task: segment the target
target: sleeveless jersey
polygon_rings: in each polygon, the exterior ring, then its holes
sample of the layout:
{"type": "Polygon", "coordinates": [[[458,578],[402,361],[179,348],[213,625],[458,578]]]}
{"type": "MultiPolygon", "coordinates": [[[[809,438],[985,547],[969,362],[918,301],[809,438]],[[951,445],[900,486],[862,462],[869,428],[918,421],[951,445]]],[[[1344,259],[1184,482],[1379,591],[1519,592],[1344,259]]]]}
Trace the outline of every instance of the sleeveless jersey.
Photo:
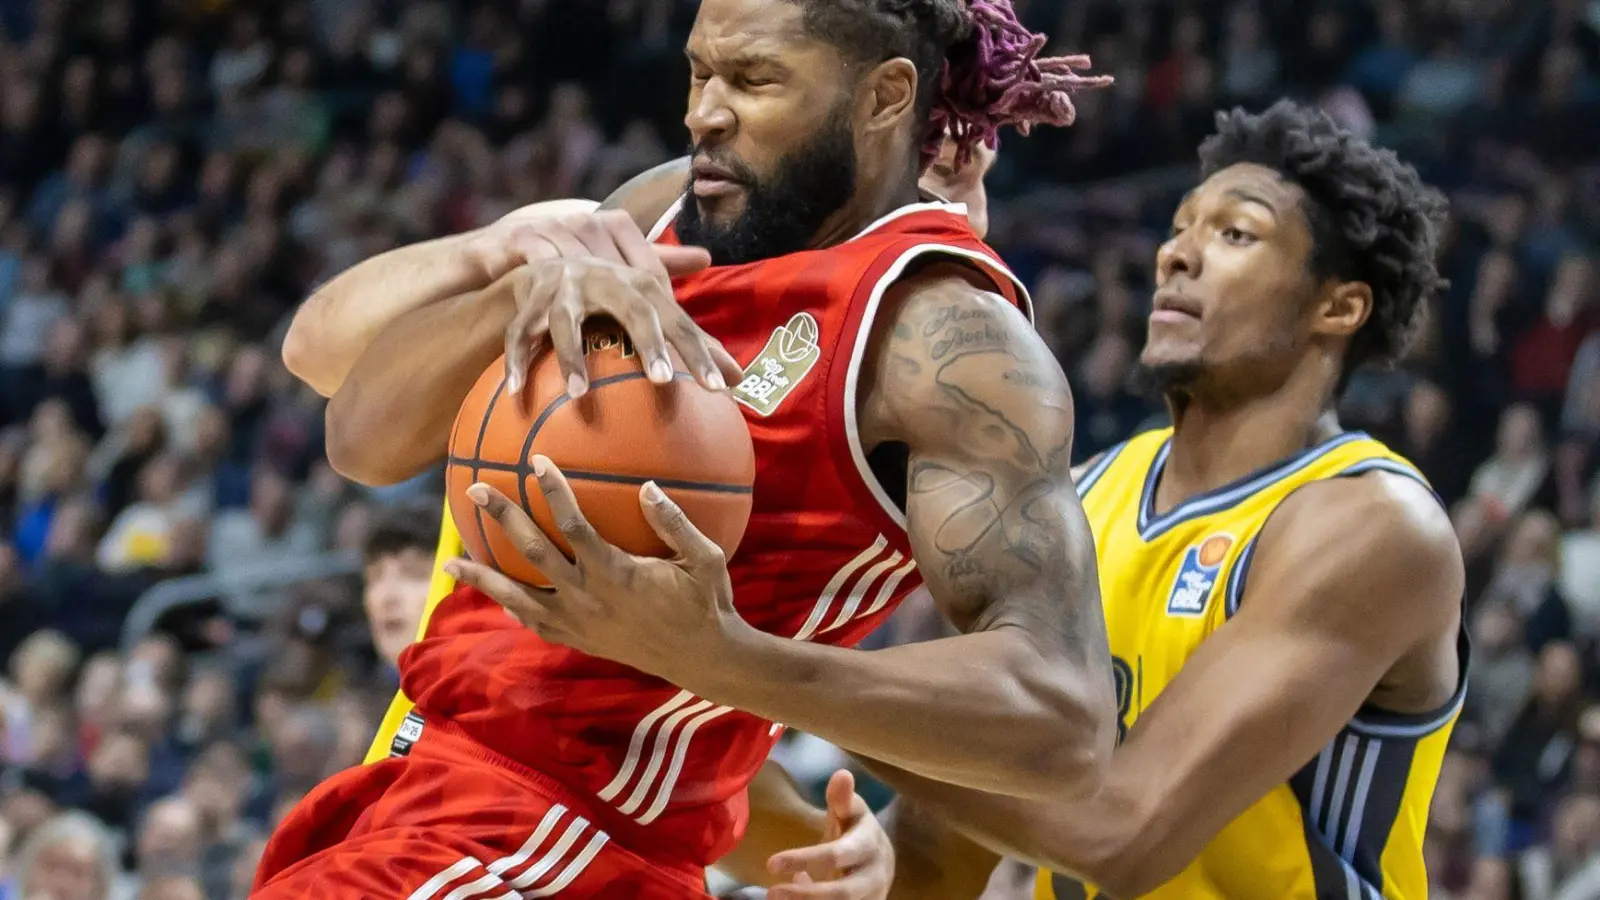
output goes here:
{"type": "MultiPolygon", "coordinates": [[[[1315,481],[1381,470],[1424,481],[1410,464],[1364,433],[1345,433],[1225,487],[1195,496],[1158,516],[1153,509],[1155,491],[1169,450],[1170,429],[1140,435],[1109,451],[1083,474],[1077,486],[1095,539],[1104,609],[1113,659],[1120,739],[1178,674],[1190,654],[1240,607],[1257,538],[1273,510],[1297,488],[1315,481]]],[[[1163,900],[1298,900],[1302,898],[1422,900],[1428,893],[1421,849],[1429,807],[1447,743],[1465,693],[1468,649],[1464,630],[1460,638],[1461,684],[1449,703],[1427,715],[1400,715],[1366,707],[1288,782],[1275,788],[1223,829],[1182,873],[1149,896],[1163,900]]],[[[1036,900],[1066,900],[1097,896],[1095,889],[1044,871],[1037,883],[1036,900]]]]}
{"type": "MultiPolygon", "coordinates": [[[[750,426],[757,467],[750,524],[729,566],[736,608],[748,623],[769,633],[837,645],[853,646],[873,630],[921,583],[904,530],[904,515],[872,475],[857,433],[855,393],[872,323],[887,290],[910,266],[935,258],[956,258],[983,272],[1006,298],[1027,307],[1023,287],[971,230],[961,204],[921,203],[901,208],[843,244],[744,265],[712,268],[675,281],[675,296],[691,317],[744,364],[744,378],[730,390],[750,426]]],[[[545,643],[513,622],[488,598],[437,573],[434,594],[417,643],[401,656],[402,689],[369,758],[380,758],[436,723],[594,799],[595,818],[623,847],[654,858],[709,866],[734,846],[748,821],[745,788],[772,749],[782,726],[701,698],[636,670],[545,643]]],[[[460,542],[445,515],[439,562],[461,554],[460,542]]],[[[672,208],[650,237],[674,243],[672,208]]]]}

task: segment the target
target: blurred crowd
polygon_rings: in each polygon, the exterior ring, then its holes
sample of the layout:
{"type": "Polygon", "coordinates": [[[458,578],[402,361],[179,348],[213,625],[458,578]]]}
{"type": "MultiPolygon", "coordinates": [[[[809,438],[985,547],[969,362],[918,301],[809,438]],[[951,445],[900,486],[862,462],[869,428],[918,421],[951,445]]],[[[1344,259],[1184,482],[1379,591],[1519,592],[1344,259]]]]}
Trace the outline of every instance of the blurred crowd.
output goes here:
{"type": "MultiPolygon", "coordinates": [[[[522,204],[563,196],[602,197],[628,177],[683,150],[683,40],[696,6],[687,0],[284,0],[0,0],[0,661],[0,900],[229,900],[244,896],[263,837],[286,806],[328,772],[359,762],[395,682],[392,664],[425,588],[436,517],[431,477],[376,493],[345,484],[323,462],[321,401],[284,371],[278,349],[291,310],[321,279],[396,244],[479,226],[522,204]],[[150,632],[126,628],[129,612],[152,587],[185,576],[202,596],[161,615],[150,632]],[[292,581],[327,552],[353,560],[352,576],[292,581]]],[[[1025,20],[1118,78],[1113,90],[1082,96],[1077,127],[1005,140],[992,180],[994,243],[1033,288],[1042,330],[1074,378],[1080,460],[1160,417],[1131,387],[1155,256],[1215,108],[1292,96],[1319,102],[1348,126],[1399,150],[1451,195],[1456,216],[1443,263],[1452,282],[1404,366],[1355,379],[1343,415],[1419,462],[1450,506],[1471,565],[1468,609],[1476,645],[1473,691],[1434,802],[1429,850],[1436,897],[1481,900],[1600,899],[1600,320],[1595,301],[1600,199],[1600,2],[1485,0],[1016,0],[1025,20]]],[[[838,751],[800,736],[781,751],[803,780],[826,776],[838,751]]],[[[913,605],[877,641],[937,634],[929,609],[913,605]]]]}

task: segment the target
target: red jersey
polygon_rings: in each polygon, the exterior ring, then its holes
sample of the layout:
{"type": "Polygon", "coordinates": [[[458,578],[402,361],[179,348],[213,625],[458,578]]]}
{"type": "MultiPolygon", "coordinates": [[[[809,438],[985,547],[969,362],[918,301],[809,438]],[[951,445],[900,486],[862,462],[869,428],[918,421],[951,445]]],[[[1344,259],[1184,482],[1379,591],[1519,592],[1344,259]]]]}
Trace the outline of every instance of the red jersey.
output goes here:
{"type": "MultiPolygon", "coordinates": [[[[856,428],[856,398],[860,369],[875,315],[887,290],[913,263],[940,256],[967,262],[987,274],[1006,297],[1026,305],[1024,289],[970,229],[962,205],[923,203],[901,208],[843,244],[744,265],[712,268],[675,281],[676,297],[689,314],[746,366],[744,379],[731,390],[746,415],[758,464],[749,527],[729,566],[736,608],[749,624],[772,634],[851,647],[865,637],[920,583],[904,529],[904,515],[871,474],[856,428]]],[[[434,610],[423,637],[402,656],[402,686],[429,727],[437,722],[596,801],[589,811],[616,841],[643,855],[708,866],[728,852],[742,835],[747,815],[745,788],[767,756],[783,727],[698,697],[637,670],[542,642],[533,632],[513,625],[494,602],[463,586],[434,610]]],[[[650,237],[672,243],[675,206],[650,237]]]]}

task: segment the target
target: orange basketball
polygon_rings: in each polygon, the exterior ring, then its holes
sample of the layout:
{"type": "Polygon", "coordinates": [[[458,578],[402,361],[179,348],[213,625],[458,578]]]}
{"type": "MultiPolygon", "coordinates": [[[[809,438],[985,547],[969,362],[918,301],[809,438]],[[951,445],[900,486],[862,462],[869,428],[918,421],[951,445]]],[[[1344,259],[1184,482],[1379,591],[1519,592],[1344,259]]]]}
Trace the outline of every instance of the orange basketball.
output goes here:
{"type": "Polygon", "coordinates": [[[535,361],[525,388],[516,396],[504,391],[504,359],[498,360],[481,376],[459,410],[450,441],[446,489],[451,514],[470,557],[531,585],[549,585],[549,581],[519,553],[495,522],[466,496],[465,490],[478,481],[492,486],[523,507],[562,552],[571,549],[557,530],[532,470],[534,455],[545,455],[564,473],[588,522],[610,543],[636,555],[666,557],[673,554],[645,520],[639,501],[642,484],[653,480],[706,536],[732,557],[749,523],[755,467],[752,442],[743,416],[731,396],[707,391],[693,381],[674,352],[675,379],[663,387],[646,380],[641,360],[620,328],[607,321],[584,330],[590,390],[576,401],[569,396],[554,353],[546,352],[535,361]]]}

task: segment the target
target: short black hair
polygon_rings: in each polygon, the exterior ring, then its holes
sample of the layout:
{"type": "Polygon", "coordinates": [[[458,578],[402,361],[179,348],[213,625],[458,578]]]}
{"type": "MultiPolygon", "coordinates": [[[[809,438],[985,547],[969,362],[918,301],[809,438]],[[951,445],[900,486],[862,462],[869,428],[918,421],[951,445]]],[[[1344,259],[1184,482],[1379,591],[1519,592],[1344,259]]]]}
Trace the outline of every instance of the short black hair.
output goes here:
{"type": "Polygon", "coordinates": [[[438,507],[430,504],[407,502],[383,508],[377,513],[363,548],[363,560],[367,565],[383,558],[400,554],[408,550],[417,550],[432,555],[438,543],[438,507]]]}
{"type": "Polygon", "coordinates": [[[1443,193],[1424,183],[1415,168],[1401,161],[1393,151],[1376,147],[1338,125],[1324,111],[1283,100],[1257,115],[1238,108],[1216,114],[1217,132],[1202,143],[1199,151],[1202,179],[1236,164],[1253,163],[1273,169],[1302,189],[1307,199],[1304,210],[1314,242],[1309,266],[1316,277],[1367,283],[1374,295],[1371,316],[1352,338],[1344,362],[1340,386],[1364,363],[1391,364],[1403,355],[1423,320],[1428,300],[1449,285],[1437,269],[1437,255],[1449,208],[1443,193]]]}
{"type": "Polygon", "coordinates": [[[836,47],[851,61],[871,65],[890,59],[905,58],[913,62],[918,74],[917,114],[924,120],[932,110],[948,49],[970,37],[974,26],[963,0],[796,0],[803,7],[806,31],[836,47]]]}

